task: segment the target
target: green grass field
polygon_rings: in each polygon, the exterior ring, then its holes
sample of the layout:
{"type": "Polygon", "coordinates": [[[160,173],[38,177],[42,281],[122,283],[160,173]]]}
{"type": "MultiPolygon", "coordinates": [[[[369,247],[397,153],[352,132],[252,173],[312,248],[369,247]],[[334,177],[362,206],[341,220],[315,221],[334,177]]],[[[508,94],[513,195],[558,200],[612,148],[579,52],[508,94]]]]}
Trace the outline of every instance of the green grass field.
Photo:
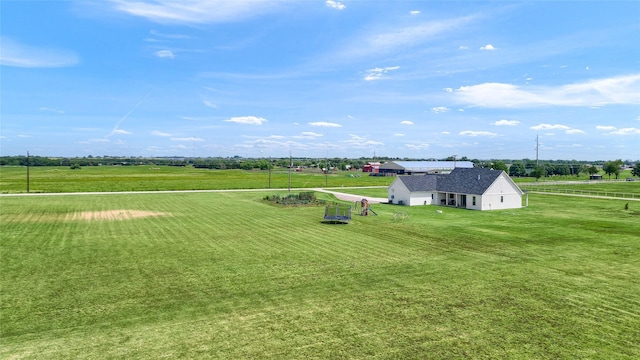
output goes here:
{"type": "MultiPolygon", "coordinates": [[[[269,171],[221,170],[197,169],[190,167],[152,166],[94,166],[73,170],[68,167],[31,167],[29,173],[29,190],[34,193],[87,192],[101,192],[179,190],[244,189],[277,188],[289,188],[289,176],[291,188],[374,186],[388,186],[394,177],[372,177],[360,172],[338,172],[327,175],[311,172],[291,172],[291,178],[287,169],[274,169],[269,177],[269,171]]],[[[27,193],[27,167],[0,167],[0,193],[27,193]]]]}
{"type": "Polygon", "coordinates": [[[433,207],[401,207],[382,204],[372,206],[380,216],[355,217],[348,225],[322,224],[323,207],[278,207],[260,201],[268,192],[212,193],[77,195],[0,198],[1,294],[0,358],[85,359],[132,358],[396,358],[400,359],[503,358],[569,358],[620,359],[640,357],[640,203],[620,201],[530,194],[530,207],[516,210],[485,212],[433,207]],[[392,222],[392,215],[399,210],[409,214],[408,222],[392,222]]]}

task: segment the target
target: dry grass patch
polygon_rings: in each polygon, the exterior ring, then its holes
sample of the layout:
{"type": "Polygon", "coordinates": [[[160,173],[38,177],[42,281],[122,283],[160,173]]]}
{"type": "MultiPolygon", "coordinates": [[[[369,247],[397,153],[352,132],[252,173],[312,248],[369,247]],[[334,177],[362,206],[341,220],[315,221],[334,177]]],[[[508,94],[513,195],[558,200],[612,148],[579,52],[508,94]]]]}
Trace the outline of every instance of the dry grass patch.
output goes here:
{"type": "Polygon", "coordinates": [[[159,212],[135,210],[104,210],[102,211],[86,211],[71,213],[66,216],[65,220],[70,221],[75,221],[79,220],[88,221],[118,221],[149,217],[166,216],[170,214],[159,212]]]}

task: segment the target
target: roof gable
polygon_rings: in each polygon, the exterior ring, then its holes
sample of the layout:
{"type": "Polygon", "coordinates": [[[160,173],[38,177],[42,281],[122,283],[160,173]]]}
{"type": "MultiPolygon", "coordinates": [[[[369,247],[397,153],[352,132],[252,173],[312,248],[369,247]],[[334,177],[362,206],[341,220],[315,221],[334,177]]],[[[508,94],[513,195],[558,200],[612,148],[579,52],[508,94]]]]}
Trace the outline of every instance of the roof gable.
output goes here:
{"type": "Polygon", "coordinates": [[[480,195],[484,194],[487,190],[503,172],[502,170],[495,170],[487,168],[455,168],[450,174],[443,176],[443,180],[438,183],[438,191],[457,193],[462,193],[480,195]]]}

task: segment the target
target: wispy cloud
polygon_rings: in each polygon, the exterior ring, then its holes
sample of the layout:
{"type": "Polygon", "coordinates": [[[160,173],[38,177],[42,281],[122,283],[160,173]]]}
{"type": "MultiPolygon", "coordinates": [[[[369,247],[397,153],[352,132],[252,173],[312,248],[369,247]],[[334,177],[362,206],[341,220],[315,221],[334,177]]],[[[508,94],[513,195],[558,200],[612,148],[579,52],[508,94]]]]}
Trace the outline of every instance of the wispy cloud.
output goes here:
{"type": "Polygon", "coordinates": [[[499,135],[496,133],[491,132],[487,131],[473,131],[467,130],[469,131],[462,131],[458,134],[462,136],[477,137],[494,137],[499,135]]]}
{"type": "Polygon", "coordinates": [[[204,105],[211,108],[217,109],[218,106],[214,103],[206,99],[204,99],[203,102],[204,105]]]}
{"type": "Polygon", "coordinates": [[[367,57],[395,52],[399,49],[409,49],[437,39],[444,34],[458,29],[465,26],[475,20],[477,16],[468,16],[455,18],[425,22],[415,25],[399,26],[395,24],[386,27],[379,24],[376,28],[368,30],[362,35],[351,39],[345,44],[343,50],[337,52],[339,57],[351,59],[367,57]]]}
{"type": "Polygon", "coordinates": [[[400,124],[403,125],[411,125],[415,124],[413,122],[408,120],[403,120],[405,121],[401,121],[400,124]]]}
{"type": "Polygon", "coordinates": [[[203,138],[195,137],[174,137],[169,140],[176,141],[184,141],[201,142],[205,140],[203,138]]]}
{"type": "Polygon", "coordinates": [[[344,4],[337,1],[330,0],[326,0],[325,2],[326,6],[339,10],[343,10],[347,7],[344,4]]]}
{"type": "Polygon", "coordinates": [[[8,66],[32,68],[44,68],[67,67],[76,65],[80,62],[78,56],[72,51],[60,49],[40,47],[24,44],[7,37],[1,35],[0,40],[0,65],[8,66]]]}
{"type": "Polygon", "coordinates": [[[223,1],[197,0],[184,1],[164,0],[158,0],[151,2],[144,2],[137,0],[110,0],[109,4],[117,11],[123,12],[133,16],[143,17],[151,21],[162,23],[213,23],[237,21],[259,15],[273,10],[283,5],[281,2],[245,0],[223,1]]]}
{"type": "Polygon", "coordinates": [[[490,124],[498,126],[514,126],[519,124],[521,122],[517,120],[508,120],[502,119],[504,120],[499,120],[490,124]]]}
{"type": "Polygon", "coordinates": [[[623,135],[621,136],[630,135],[640,135],[640,128],[631,128],[633,127],[626,128],[622,128],[618,129],[617,127],[613,126],[602,126],[598,125],[595,129],[608,132],[604,135],[623,135]]]}
{"type": "Polygon", "coordinates": [[[384,78],[386,74],[390,71],[392,71],[396,70],[400,68],[399,66],[393,66],[391,67],[379,68],[375,68],[367,70],[365,73],[364,80],[368,81],[377,80],[384,78]]]}
{"type": "Polygon", "coordinates": [[[585,132],[579,129],[572,128],[568,126],[560,124],[549,124],[544,123],[530,127],[530,129],[538,131],[559,130],[563,131],[567,134],[581,134],[585,133],[585,132]]]}
{"type": "Polygon", "coordinates": [[[405,144],[405,147],[415,150],[422,150],[426,149],[430,147],[430,144],[426,143],[419,143],[417,144],[405,144]]]}
{"type": "Polygon", "coordinates": [[[327,127],[342,127],[342,125],[336,123],[326,122],[310,122],[308,123],[310,126],[327,127]]]}
{"type": "Polygon", "coordinates": [[[260,117],[252,116],[245,116],[241,117],[233,117],[223,121],[227,122],[231,122],[240,124],[257,125],[262,125],[263,123],[268,121],[269,120],[260,117]]]}
{"type": "Polygon", "coordinates": [[[171,135],[171,134],[155,130],[151,132],[151,135],[156,136],[166,137],[170,137],[171,135]]]}
{"type": "Polygon", "coordinates": [[[432,112],[437,114],[438,113],[443,113],[448,111],[450,110],[446,107],[441,106],[439,107],[433,107],[431,110],[432,112]]]}
{"type": "Polygon", "coordinates": [[[167,39],[187,39],[191,38],[191,36],[182,34],[172,34],[162,33],[155,30],[151,30],[150,33],[151,34],[155,36],[167,39]]]}
{"type": "Polygon", "coordinates": [[[51,112],[60,114],[64,114],[65,112],[65,111],[53,108],[42,107],[38,110],[40,111],[47,112],[51,112]]]}
{"type": "Polygon", "coordinates": [[[114,129],[111,134],[113,135],[114,134],[129,135],[133,133],[122,129],[114,129]]]}
{"type": "Polygon", "coordinates": [[[408,13],[411,15],[417,15],[421,13],[421,11],[417,10],[413,10],[408,13]]]}
{"type": "Polygon", "coordinates": [[[172,51],[170,50],[159,50],[154,53],[155,55],[156,56],[160,58],[173,58],[175,57],[172,51]]]}
{"type": "Polygon", "coordinates": [[[494,108],[510,108],[548,106],[601,106],[615,104],[640,104],[640,74],[633,74],[624,76],[614,77],[555,87],[546,87],[522,86],[500,83],[486,83],[477,85],[461,87],[454,92],[457,101],[476,106],[494,108]]]}

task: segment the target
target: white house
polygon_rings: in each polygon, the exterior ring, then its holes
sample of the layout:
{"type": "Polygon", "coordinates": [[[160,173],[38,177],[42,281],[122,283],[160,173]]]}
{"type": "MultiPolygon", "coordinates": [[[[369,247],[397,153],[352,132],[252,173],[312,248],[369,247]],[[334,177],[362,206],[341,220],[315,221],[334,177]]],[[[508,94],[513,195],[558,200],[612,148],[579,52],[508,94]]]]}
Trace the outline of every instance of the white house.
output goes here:
{"type": "Polygon", "coordinates": [[[518,208],[522,207],[522,191],[504,171],[485,168],[456,168],[448,174],[434,174],[399,176],[394,180],[388,188],[388,195],[389,203],[412,206],[419,205],[437,205],[479,210],[490,210],[518,208]]]}

